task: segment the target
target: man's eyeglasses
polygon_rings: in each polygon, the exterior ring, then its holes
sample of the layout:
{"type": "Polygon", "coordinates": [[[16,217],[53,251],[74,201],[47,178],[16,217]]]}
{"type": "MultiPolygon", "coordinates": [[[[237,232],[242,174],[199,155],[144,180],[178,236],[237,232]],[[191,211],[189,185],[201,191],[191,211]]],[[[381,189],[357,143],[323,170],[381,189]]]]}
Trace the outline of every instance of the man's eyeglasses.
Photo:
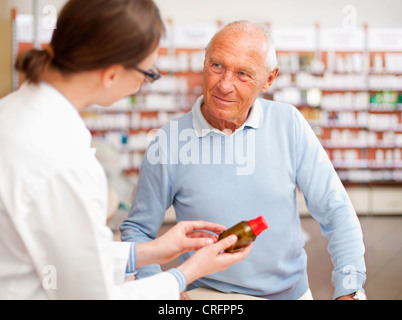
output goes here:
{"type": "Polygon", "coordinates": [[[149,82],[151,83],[161,78],[161,74],[155,65],[152,68],[147,71],[141,69],[137,67],[134,67],[132,68],[140,72],[145,75],[145,79],[149,82]]]}

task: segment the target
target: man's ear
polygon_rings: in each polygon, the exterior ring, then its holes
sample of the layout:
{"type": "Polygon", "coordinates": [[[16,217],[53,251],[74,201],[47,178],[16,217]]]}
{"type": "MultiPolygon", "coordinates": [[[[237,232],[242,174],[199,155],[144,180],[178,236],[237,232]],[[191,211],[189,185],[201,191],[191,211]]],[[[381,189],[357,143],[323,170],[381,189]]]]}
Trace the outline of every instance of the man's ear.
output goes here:
{"type": "Polygon", "coordinates": [[[106,89],[108,89],[113,86],[119,76],[120,72],[122,71],[123,67],[119,65],[113,65],[104,69],[101,74],[103,87],[106,89]]]}
{"type": "Polygon", "coordinates": [[[274,80],[277,76],[279,71],[279,69],[278,67],[271,71],[267,78],[266,83],[262,89],[261,92],[263,93],[267,91],[270,87],[272,84],[274,80]]]}

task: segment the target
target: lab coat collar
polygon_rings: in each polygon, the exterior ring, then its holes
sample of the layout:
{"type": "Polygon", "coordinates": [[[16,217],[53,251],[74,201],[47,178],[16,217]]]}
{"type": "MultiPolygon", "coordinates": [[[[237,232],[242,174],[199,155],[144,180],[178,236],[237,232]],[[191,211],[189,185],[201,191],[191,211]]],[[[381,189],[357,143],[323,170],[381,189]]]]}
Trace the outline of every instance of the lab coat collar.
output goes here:
{"type": "Polygon", "coordinates": [[[49,83],[43,81],[38,84],[31,84],[26,82],[22,84],[19,90],[22,95],[34,103],[31,107],[38,109],[37,112],[42,112],[42,115],[55,124],[59,128],[58,132],[68,134],[69,138],[68,141],[76,145],[81,145],[85,148],[91,145],[92,137],[83,120],[79,112],[71,102],[59,91],[49,83]]]}
{"type": "Polygon", "coordinates": [[[75,114],[79,116],[79,112],[73,104],[58,90],[54,86],[42,80],[39,84],[33,84],[25,82],[21,85],[19,89],[25,96],[29,96],[31,100],[36,99],[40,101],[46,105],[51,101],[53,105],[62,106],[66,109],[70,110],[75,114]]]}

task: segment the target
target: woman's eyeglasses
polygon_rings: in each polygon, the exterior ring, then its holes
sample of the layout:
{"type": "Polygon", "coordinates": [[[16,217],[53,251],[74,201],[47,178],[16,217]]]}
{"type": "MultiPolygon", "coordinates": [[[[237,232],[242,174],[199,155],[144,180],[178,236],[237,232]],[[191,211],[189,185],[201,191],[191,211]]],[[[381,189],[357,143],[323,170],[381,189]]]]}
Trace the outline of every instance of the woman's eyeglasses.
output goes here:
{"type": "Polygon", "coordinates": [[[145,79],[150,83],[151,83],[161,78],[161,74],[155,65],[152,68],[147,71],[141,69],[137,67],[134,67],[132,68],[140,72],[145,75],[145,79]]]}

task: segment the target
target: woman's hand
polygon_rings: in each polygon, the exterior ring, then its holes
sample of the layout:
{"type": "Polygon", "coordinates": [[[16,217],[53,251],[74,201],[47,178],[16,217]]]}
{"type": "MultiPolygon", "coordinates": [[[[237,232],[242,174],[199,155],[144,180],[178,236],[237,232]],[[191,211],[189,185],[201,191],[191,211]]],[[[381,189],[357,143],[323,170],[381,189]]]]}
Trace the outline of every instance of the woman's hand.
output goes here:
{"type": "Polygon", "coordinates": [[[195,251],[208,245],[214,244],[217,240],[217,235],[226,230],[224,226],[218,224],[202,221],[181,221],[163,235],[152,241],[145,243],[140,243],[136,245],[137,265],[138,268],[150,264],[164,264],[176,258],[187,251],[195,251]],[[210,232],[200,231],[205,230],[210,232]]]}
{"type": "Polygon", "coordinates": [[[232,253],[220,253],[237,242],[237,238],[234,234],[214,244],[205,247],[199,250],[181,265],[178,268],[185,274],[187,281],[187,285],[198,279],[209,274],[222,271],[229,267],[229,266],[246,258],[250,252],[252,247],[252,244],[239,251],[232,253]]]}

